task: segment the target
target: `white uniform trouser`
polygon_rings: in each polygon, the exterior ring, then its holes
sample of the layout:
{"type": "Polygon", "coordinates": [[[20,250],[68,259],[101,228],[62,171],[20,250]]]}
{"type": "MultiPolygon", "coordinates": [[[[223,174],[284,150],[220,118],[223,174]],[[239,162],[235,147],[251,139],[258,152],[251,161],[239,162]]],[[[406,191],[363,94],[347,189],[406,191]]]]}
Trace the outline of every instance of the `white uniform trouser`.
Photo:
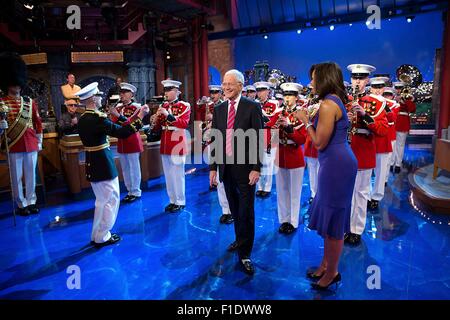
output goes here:
{"type": "Polygon", "coordinates": [[[401,166],[404,154],[404,150],[407,136],[409,132],[397,132],[396,135],[396,145],[394,157],[394,164],[399,167],[401,166]]]}
{"type": "Polygon", "coordinates": [[[219,203],[222,209],[222,213],[226,215],[227,214],[231,214],[231,213],[226,195],[224,184],[219,180],[219,174],[217,174],[216,177],[217,187],[217,191],[219,203]]]}
{"type": "Polygon", "coordinates": [[[376,153],[376,168],[374,169],[375,175],[375,180],[371,192],[370,199],[379,201],[383,198],[385,190],[385,185],[387,173],[389,170],[388,168],[389,164],[389,153],[376,153]]]}
{"type": "Polygon", "coordinates": [[[260,191],[271,192],[274,167],[274,163],[277,152],[277,148],[271,148],[271,151],[269,155],[266,151],[263,154],[262,165],[260,178],[257,184],[257,190],[260,191]]]}
{"type": "Polygon", "coordinates": [[[123,176],[124,178],[124,182],[128,192],[128,195],[139,197],[141,196],[141,191],[140,187],[141,181],[140,156],[139,152],[134,153],[119,153],[119,158],[122,169],[123,176]]]}
{"type": "Polygon", "coordinates": [[[357,172],[353,194],[352,202],[351,225],[350,229],[352,233],[361,235],[365,228],[367,212],[367,203],[369,199],[372,169],[367,169],[363,170],[358,170],[357,172]]]}
{"type": "Polygon", "coordinates": [[[388,169],[386,173],[386,181],[388,181],[388,179],[391,165],[392,166],[394,166],[394,156],[396,145],[396,140],[392,140],[394,141],[391,141],[392,147],[393,152],[389,153],[389,158],[387,168],[388,166],[388,169]]]}
{"type": "Polygon", "coordinates": [[[319,163],[317,158],[305,157],[307,164],[309,176],[310,185],[311,197],[315,197],[317,191],[318,177],[319,163]]]}
{"type": "Polygon", "coordinates": [[[164,174],[165,176],[167,193],[170,200],[170,203],[178,205],[185,205],[185,168],[186,156],[170,155],[162,154],[161,156],[164,174]]]}
{"type": "Polygon", "coordinates": [[[92,189],[96,197],[94,219],[91,237],[91,240],[100,243],[108,241],[111,236],[110,230],[113,228],[117,217],[120,203],[120,190],[118,177],[114,178],[114,179],[96,182],[91,182],[92,189]]]}
{"type": "Polygon", "coordinates": [[[36,184],[36,171],[38,154],[37,150],[32,152],[26,152],[10,153],[11,176],[12,180],[12,190],[14,199],[19,208],[24,208],[30,205],[35,205],[37,199],[35,190],[36,184]],[[22,179],[25,175],[25,187],[26,193],[25,198],[23,194],[22,179]]]}
{"type": "Polygon", "coordinates": [[[304,171],[304,167],[291,169],[277,168],[276,179],[277,200],[278,208],[278,215],[280,224],[287,222],[292,224],[296,228],[298,227],[300,210],[301,203],[300,203],[304,171]]]}

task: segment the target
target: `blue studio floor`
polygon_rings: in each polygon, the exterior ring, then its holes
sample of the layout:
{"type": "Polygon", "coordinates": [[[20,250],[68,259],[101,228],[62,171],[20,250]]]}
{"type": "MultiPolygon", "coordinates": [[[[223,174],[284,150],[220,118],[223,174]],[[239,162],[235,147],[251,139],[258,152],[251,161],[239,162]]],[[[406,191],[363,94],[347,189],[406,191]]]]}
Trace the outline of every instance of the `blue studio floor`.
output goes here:
{"type": "MultiPolygon", "coordinates": [[[[17,226],[13,228],[13,220],[9,211],[10,201],[0,203],[0,298],[7,299],[293,299],[450,299],[450,228],[447,217],[434,215],[421,216],[410,204],[407,177],[408,171],[433,162],[430,147],[412,146],[405,152],[405,166],[400,174],[390,176],[385,196],[377,213],[368,215],[366,231],[359,247],[345,247],[340,266],[343,280],[338,289],[320,293],[310,290],[310,281],[305,278],[307,267],[319,265],[323,248],[323,240],[303,223],[294,235],[286,236],[278,233],[275,187],[269,199],[256,199],[256,236],[253,257],[257,270],[253,278],[247,276],[238,269],[236,257],[225,249],[234,239],[233,225],[222,225],[217,222],[221,213],[216,193],[208,190],[208,171],[204,166],[188,167],[189,173],[186,178],[187,205],[185,211],[178,214],[163,213],[168,200],[163,177],[149,182],[141,201],[121,206],[115,229],[123,238],[117,245],[98,249],[92,248],[89,244],[93,213],[93,198],[68,202],[64,196],[48,196],[48,204],[38,216],[17,217],[17,226]],[[80,289],[67,289],[68,276],[67,267],[77,265],[81,270],[80,289]],[[369,289],[366,282],[371,274],[366,269],[374,264],[380,268],[381,289],[369,289]]],[[[307,171],[305,174],[302,196],[302,216],[307,212],[307,200],[310,196],[307,171]]]]}

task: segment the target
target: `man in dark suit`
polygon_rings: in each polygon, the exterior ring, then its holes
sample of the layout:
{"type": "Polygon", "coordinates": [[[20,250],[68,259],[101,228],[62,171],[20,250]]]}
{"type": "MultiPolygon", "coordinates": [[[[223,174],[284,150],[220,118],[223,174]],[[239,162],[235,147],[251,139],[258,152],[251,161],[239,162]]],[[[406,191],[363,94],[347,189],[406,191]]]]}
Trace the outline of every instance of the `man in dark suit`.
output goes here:
{"type": "Polygon", "coordinates": [[[213,115],[211,137],[210,185],[216,184],[216,175],[219,174],[219,178],[224,185],[231,212],[233,216],[236,240],[228,247],[228,251],[237,251],[240,263],[246,273],[252,275],[255,270],[250,258],[254,240],[254,208],[255,186],[259,179],[263,147],[259,144],[264,142],[259,138],[263,128],[263,121],[261,107],[258,103],[241,96],[244,80],[242,73],[233,69],[225,73],[222,84],[224,95],[227,100],[215,107],[213,115]]]}

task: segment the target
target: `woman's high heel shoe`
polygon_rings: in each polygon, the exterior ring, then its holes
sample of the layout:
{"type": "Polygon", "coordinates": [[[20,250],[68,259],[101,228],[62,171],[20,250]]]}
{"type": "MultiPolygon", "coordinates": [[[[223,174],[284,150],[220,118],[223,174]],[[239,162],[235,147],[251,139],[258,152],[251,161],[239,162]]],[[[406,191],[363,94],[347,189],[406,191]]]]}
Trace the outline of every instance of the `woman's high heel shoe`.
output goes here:
{"type": "Polygon", "coordinates": [[[312,288],[316,290],[322,290],[320,291],[328,290],[329,287],[334,284],[339,284],[337,283],[341,281],[341,275],[339,272],[330,283],[326,286],[322,286],[317,283],[311,283],[312,288]]]}
{"type": "Polygon", "coordinates": [[[310,268],[306,273],[307,278],[314,280],[320,280],[323,276],[325,274],[326,270],[324,270],[323,269],[322,274],[319,275],[315,274],[318,268],[310,268]]]}

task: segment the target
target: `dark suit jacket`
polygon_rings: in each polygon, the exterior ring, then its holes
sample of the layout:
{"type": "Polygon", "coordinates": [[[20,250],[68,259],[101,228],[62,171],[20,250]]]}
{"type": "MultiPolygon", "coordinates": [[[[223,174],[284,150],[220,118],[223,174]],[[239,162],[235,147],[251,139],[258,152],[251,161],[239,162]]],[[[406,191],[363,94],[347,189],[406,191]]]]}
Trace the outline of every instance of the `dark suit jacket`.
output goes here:
{"type": "MultiPolygon", "coordinates": [[[[264,142],[262,137],[260,138],[264,126],[261,108],[260,104],[245,97],[241,96],[237,109],[234,125],[234,130],[241,129],[245,132],[250,133],[249,129],[255,129],[256,141],[248,138],[244,140],[234,138],[233,167],[239,171],[239,175],[244,179],[248,179],[249,172],[253,170],[260,171],[261,167],[261,162],[264,142]],[[245,153],[239,155],[238,152],[245,153]],[[242,164],[242,160],[246,159],[242,164]]],[[[214,130],[211,135],[211,157],[210,170],[214,170],[218,171],[221,182],[225,168],[226,131],[228,116],[228,100],[214,107],[212,125],[212,129],[219,130],[222,138],[219,140],[215,139],[214,130]],[[222,150],[222,155],[217,151],[220,147],[222,150]]]]}

